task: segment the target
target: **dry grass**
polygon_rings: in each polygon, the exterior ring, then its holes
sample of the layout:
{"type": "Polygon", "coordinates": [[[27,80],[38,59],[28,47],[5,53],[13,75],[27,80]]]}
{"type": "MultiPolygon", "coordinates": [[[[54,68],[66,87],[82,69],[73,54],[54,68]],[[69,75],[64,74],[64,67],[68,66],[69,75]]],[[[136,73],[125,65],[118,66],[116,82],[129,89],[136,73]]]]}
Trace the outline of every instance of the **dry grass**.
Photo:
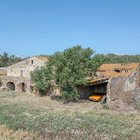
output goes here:
{"type": "Polygon", "coordinates": [[[76,103],[70,103],[66,104],[61,101],[59,96],[51,96],[41,97],[22,93],[10,92],[0,92],[0,137],[4,139],[12,138],[8,136],[15,136],[15,140],[17,135],[21,139],[64,139],[96,139],[100,140],[101,139],[110,139],[108,140],[117,139],[140,139],[140,114],[135,110],[127,108],[126,112],[123,107],[123,111],[115,110],[111,110],[109,106],[105,105],[100,105],[100,103],[96,103],[84,100],[82,100],[76,103]],[[6,133],[4,135],[4,129],[6,133]]]}
{"type": "Polygon", "coordinates": [[[24,140],[22,139],[27,140],[33,140],[35,137],[35,135],[26,131],[20,130],[15,131],[8,129],[6,125],[0,125],[0,140],[24,140]]]}

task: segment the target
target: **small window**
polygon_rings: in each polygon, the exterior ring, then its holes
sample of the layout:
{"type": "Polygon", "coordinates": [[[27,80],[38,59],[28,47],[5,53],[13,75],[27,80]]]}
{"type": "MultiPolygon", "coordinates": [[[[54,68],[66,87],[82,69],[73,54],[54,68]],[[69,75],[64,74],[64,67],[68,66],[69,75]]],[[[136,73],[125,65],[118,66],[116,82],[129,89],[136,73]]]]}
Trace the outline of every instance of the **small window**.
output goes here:
{"type": "Polygon", "coordinates": [[[23,77],[23,70],[20,71],[20,76],[23,77]]]}
{"type": "Polygon", "coordinates": [[[33,60],[31,60],[31,64],[33,64],[33,60]]]}

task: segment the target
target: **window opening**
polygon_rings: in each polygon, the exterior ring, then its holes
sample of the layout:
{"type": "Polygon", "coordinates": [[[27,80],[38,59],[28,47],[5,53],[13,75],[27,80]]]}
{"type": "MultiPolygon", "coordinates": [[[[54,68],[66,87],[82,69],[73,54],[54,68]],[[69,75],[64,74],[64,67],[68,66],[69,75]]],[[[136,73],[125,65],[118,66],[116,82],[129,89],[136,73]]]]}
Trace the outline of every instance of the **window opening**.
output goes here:
{"type": "Polygon", "coordinates": [[[31,64],[33,64],[33,60],[31,60],[31,64]]]}

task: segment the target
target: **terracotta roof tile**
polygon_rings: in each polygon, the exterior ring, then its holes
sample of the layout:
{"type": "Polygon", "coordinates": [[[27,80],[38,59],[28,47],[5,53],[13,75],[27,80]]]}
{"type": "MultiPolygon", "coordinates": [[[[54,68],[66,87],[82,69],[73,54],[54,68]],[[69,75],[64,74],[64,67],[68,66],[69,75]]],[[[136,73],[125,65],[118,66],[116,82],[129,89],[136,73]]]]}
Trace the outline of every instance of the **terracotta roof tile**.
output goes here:
{"type": "Polygon", "coordinates": [[[6,71],[2,70],[0,70],[0,75],[6,75],[8,73],[6,71]]]}
{"type": "Polygon", "coordinates": [[[97,73],[98,77],[109,77],[107,78],[112,77],[124,76],[124,75],[128,76],[139,64],[140,63],[124,63],[120,64],[104,64],[99,67],[97,73]]]}
{"type": "Polygon", "coordinates": [[[139,65],[140,63],[123,63],[119,64],[104,64],[99,67],[97,72],[97,76],[96,79],[91,80],[87,83],[91,83],[99,81],[110,78],[111,77],[126,76],[128,77],[139,65]]]}
{"type": "Polygon", "coordinates": [[[47,57],[39,56],[33,56],[36,57],[45,61],[48,61],[48,58],[47,57]]]}

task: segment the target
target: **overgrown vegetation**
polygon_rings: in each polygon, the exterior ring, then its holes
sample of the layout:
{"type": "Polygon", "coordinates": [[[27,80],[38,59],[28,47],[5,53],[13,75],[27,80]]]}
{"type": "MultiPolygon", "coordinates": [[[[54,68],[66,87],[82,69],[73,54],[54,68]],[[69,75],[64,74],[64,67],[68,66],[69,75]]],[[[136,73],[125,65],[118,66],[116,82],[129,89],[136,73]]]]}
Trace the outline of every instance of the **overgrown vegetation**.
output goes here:
{"type": "MultiPolygon", "coordinates": [[[[109,110],[103,107],[96,103],[91,102],[85,103],[72,103],[72,105],[59,103],[53,100],[48,97],[43,98],[41,101],[39,97],[31,97],[27,95],[16,93],[4,92],[0,92],[0,125],[6,125],[7,128],[11,130],[16,132],[20,130],[24,132],[29,132],[25,135],[32,138],[28,138],[30,139],[69,139],[67,140],[73,139],[77,140],[81,139],[86,140],[91,140],[95,139],[104,140],[104,139],[115,140],[140,139],[140,119],[139,114],[131,113],[121,113],[109,110]],[[32,135],[26,135],[30,133],[32,135]],[[52,106],[49,105],[52,104],[52,106]]],[[[0,128],[0,132],[2,131],[0,128]]],[[[20,133],[19,136],[20,138],[20,133]]]]}
{"type": "Polygon", "coordinates": [[[77,90],[77,86],[87,84],[88,80],[86,78],[89,74],[90,70],[91,71],[95,74],[97,69],[99,66],[107,61],[106,57],[103,55],[95,55],[93,58],[94,51],[89,48],[84,49],[80,46],[76,46],[65,50],[62,52],[57,52],[50,56],[45,68],[38,69],[33,73],[32,78],[33,82],[36,84],[35,87],[37,91],[43,92],[49,90],[50,87],[53,87],[49,84],[51,84],[53,80],[53,86],[59,87],[61,90],[60,94],[62,95],[62,99],[65,101],[77,101],[79,97],[78,91],[77,90]],[[45,86],[45,84],[47,85],[48,83],[49,87],[45,86]]]}
{"type": "Polygon", "coordinates": [[[52,71],[51,69],[53,68],[49,67],[44,68],[46,67],[42,67],[40,68],[36,68],[35,70],[31,75],[32,80],[35,84],[34,88],[35,88],[36,91],[39,91],[39,94],[42,96],[47,94],[45,93],[49,92],[47,91],[50,90],[52,83],[52,71]]]}

